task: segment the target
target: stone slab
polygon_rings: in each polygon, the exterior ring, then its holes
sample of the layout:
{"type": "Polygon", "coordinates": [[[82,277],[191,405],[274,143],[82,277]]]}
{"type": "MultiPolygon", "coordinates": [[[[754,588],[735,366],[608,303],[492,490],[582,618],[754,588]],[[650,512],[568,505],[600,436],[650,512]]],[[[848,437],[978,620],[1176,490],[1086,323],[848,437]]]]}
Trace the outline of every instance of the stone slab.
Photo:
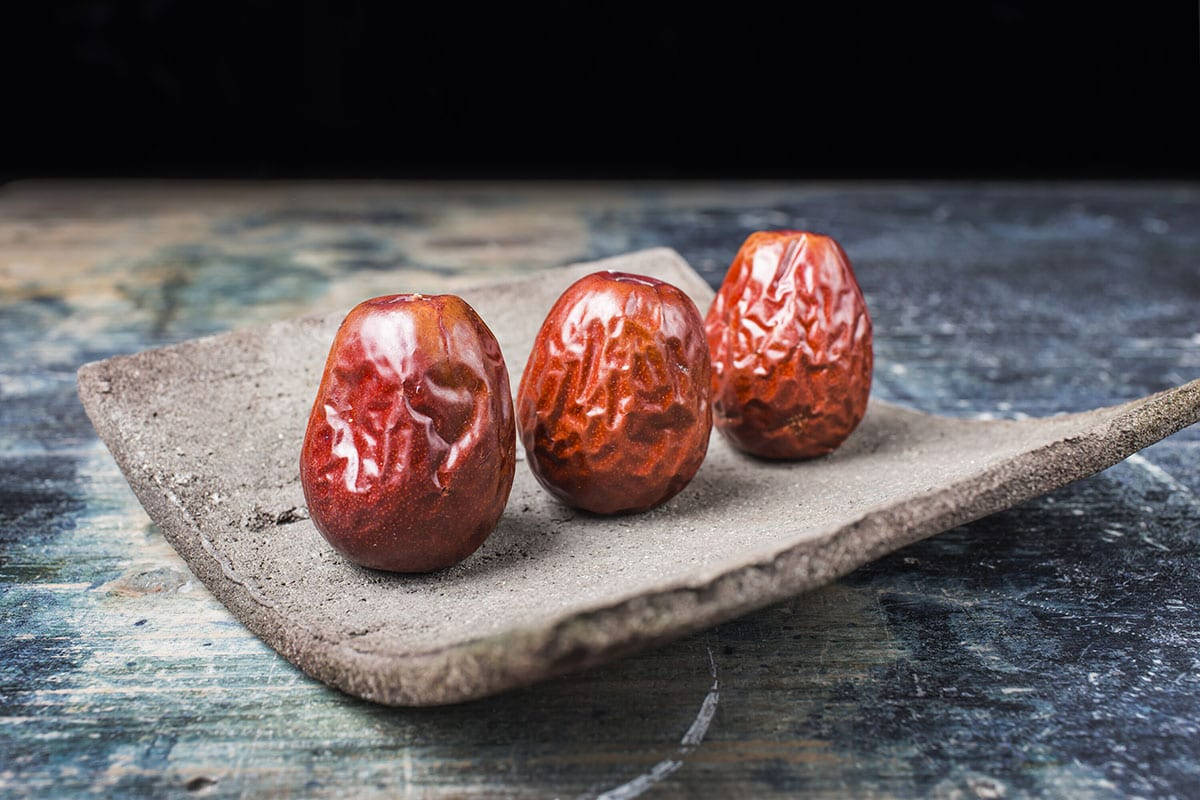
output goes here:
{"type": "MultiPolygon", "coordinates": [[[[306,416],[340,314],[254,327],[86,365],[79,372],[79,392],[90,418],[150,516],[207,587],[251,630],[309,674],[354,695],[394,705],[433,705],[472,699],[597,664],[700,629],[823,584],[887,552],[1089,475],[1200,419],[1200,380],[1119,406],[1040,419],[985,421],[933,416],[874,401],[859,431],[832,457],[799,464],[766,463],[739,455],[715,435],[705,465],[689,487],[665,506],[643,515],[605,518],[577,514],[546,496],[522,463],[502,522],[478,553],[454,568],[425,577],[362,571],[334,554],[306,518],[296,464],[306,416]]],[[[576,278],[601,267],[648,274],[677,284],[705,311],[713,291],[675,252],[658,248],[460,292],[486,320],[502,344],[515,388],[535,331],[557,295],[576,278]]]]}

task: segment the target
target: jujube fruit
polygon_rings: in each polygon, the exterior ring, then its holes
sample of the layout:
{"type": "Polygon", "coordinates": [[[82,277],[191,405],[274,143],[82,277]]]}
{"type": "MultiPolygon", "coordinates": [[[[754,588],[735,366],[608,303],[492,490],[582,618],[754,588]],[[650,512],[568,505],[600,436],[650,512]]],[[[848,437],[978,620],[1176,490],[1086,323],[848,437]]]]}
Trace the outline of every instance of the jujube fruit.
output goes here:
{"type": "Polygon", "coordinates": [[[712,358],[712,393],[715,425],[734,446],[758,456],[777,459],[811,458],[832,452],[851,434],[866,412],[873,367],[871,320],[848,258],[835,239],[817,234],[785,230],[753,233],[741,246],[707,315],[705,327],[712,358]]]}
{"type": "Polygon", "coordinates": [[[706,454],[712,421],[709,393],[709,358],[700,314],[691,300],[678,288],[653,278],[614,272],[597,272],[576,282],[555,302],[538,333],[518,390],[517,413],[523,443],[532,473],[549,492],[567,504],[599,514],[644,510],[662,503],[683,489],[696,473],[706,454]]]}
{"type": "Polygon", "coordinates": [[[365,567],[404,572],[425,572],[453,565],[474,552],[489,535],[503,512],[513,482],[515,463],[515,426],[508,375],[498,342],[479,316],[464,300],[452,295],[399,294],[366,300],[351,310],[336,334],[310,415],[301,453],[300,478],[312,521],[332,546],[350,560],[365,567]]]}

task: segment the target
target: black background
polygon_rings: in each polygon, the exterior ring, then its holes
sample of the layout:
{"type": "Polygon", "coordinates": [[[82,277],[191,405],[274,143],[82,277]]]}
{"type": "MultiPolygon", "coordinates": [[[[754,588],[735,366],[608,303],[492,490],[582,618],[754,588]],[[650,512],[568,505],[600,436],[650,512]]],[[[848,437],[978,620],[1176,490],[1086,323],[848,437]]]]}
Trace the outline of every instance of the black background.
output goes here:
{"type": "Polygon", "coordinates": [[[503,4],[312,2],[218,4],[172,0],[13,3],[3,14],[0,178],[36,176],[491,177],[1112,177],[1194,178],[1199,176],[1200,22],[1197,3],[1060,4],[1041,2],[719,4],[567,3],[524,6],[503,4]]]}

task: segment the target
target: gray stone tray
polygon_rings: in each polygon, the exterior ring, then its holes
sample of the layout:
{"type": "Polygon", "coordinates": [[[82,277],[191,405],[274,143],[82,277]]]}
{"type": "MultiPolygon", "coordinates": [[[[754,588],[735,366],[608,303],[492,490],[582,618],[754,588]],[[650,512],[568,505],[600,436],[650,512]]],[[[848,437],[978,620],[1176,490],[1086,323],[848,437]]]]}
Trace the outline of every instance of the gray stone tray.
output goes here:
{"type": "MultiPolygon", "coordinates": [[[[892,550],[1099,471],[1200,418],[1200,381],[1122,405],[1084,413],[1020,421],[977,421],[937,417],[875,401],[853,437],[830,458],[795,464],[768,463],[740,456],[715,435],[705,464],[689,487],[665,506],[642,515],[602,518],[579,514],[552,501],[521,462],[504,519],[480,551],[455,568],[422,577],[362,571],[332,552],[308,520],[298,479],[298,454],[310,403],[340,314],[251,328],[86,365],[79,370],[79,391],[90,418],[149,514],[199,578],[243,623],[306,673],[352,694],[390,705],[431,705],[467,700],[593,665],[720,622],[834,579],[892,550]]],[[[561,290],[588,271],[610,268],[656,276],[684,288],[705,312],[713,293],[676,253],[660,248],[462,292],[500,339],[515,387],[536,329],[561,290]]]]}

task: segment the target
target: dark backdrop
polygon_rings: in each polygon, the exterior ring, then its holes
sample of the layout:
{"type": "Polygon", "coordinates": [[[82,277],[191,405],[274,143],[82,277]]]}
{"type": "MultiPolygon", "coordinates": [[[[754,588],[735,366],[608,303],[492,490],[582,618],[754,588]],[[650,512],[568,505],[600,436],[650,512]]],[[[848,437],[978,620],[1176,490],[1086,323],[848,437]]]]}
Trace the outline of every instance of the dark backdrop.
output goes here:
{"type": "Polygon", "coordinates": [[[679,4],[566,2],[533,8],[516,4],[308,2],[214,4],[179,0],[67,0],[9,4],[3,15],[0,175],[388,176],[1105,177],[1199,177],[1200,29],[1197,3],[963,2],[943,4],[764,3],[679,4]]]}

